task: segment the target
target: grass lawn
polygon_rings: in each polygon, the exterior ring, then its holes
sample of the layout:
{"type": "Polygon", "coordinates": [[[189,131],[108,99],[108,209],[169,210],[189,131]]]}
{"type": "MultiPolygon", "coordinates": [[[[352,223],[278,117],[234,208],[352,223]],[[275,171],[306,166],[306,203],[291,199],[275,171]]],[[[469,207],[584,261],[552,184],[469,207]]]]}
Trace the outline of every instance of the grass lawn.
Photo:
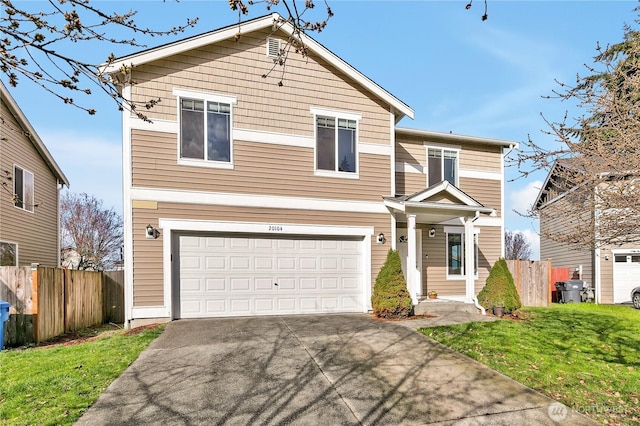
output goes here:
{"type": "Polygon", "coordinates": [[[0,351],[0,424],[23,425],[43,425],[72,424],[91,406],[112,381],[120,375],[138,356],[163,330],[162,326],[129,331],[120,330],[90,329],[84,331],[86,341],[86,334],[93,334],[96,338],[80,343],[68,342],[46,347],[35,347],[0,351]]]}
{"type": "Polygon", "coordinates": [[[496,322],[463,324],[420,329],[422,333],[574,409],[603,424],[628,425],[640,423],[640,311],[629,307],[586,304],[567,304],[544,308],[523,308],[520,313],[521,320],[504,319],[496,322]]]}

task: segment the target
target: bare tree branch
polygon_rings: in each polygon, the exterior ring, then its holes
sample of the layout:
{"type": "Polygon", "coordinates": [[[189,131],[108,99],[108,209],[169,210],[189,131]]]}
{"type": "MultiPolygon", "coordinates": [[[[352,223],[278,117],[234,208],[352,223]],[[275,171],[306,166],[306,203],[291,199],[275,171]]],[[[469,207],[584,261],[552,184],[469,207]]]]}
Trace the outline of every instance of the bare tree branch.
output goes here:
{"type": "Polygon", "coordinates": [[[109,209],[103,208],[103,201],[85,193],[78,194],[67,193],[61,199],[60,208],[61,240],[61,257],[63,266],[71,269],[90,270],[103,270],[112,268],[119,259],[123,240],[123,226],[122,219],[113,208],[109,209]]]}
{"type": "Polygon", "coordinates": [[[527,260],[531,258],[532,254],[532,250],[529,242],[524,234],[520,232],[516,232],[506,231],[505,236],[505,259],[510,260],[527,260]]]}
{"type": "Polygon", "coordinates": [[[517,165],[522,176],[527,176],[537,170],[552,170],[549,181],[541,197],[541,202],[529,215],[545,215],[545,219],[559,225],[541,229],[543,236],[558,242],[576,245],[586,250],[604,246],[640,242],[640,146],[638,142],[640,138],[640,33],[626,26],[625,39],[620,43],[602,48],[598,46],[594,66],[586,66],[587,76],[577,76],[575,85],[561,84],[551,97],[563,101],[574,103],[581,115],[570,120],[566,112],[561,121],[545,120],[549,128],[547,134],[553,135],[557,143],[550,148],[544,147],[529,139],[512,163],[517,165]]]}
{"type": "MultiPolygon", "coordinates": [[[[123,13],[113,12],[107,13],[93,6],[90,0],[53,0],[34,2],[29,9],[17,7],[11,0],[0,0],[3,12],[0,18],[0,71],[7,76],[9,85],[16,87],[22,78],[30,80],[65,103],[72,105],[93,115],[97,111],[88,105],[90,101],[78,101],[77,95],[92,95],[91,87],[97,87],[105,92],[116,101],[120,108],[126,105],[135,111],[137,106],[122,98],[116,83],[100,74],[99,64],[90,63],[78,57],[62,53],[60,47],[67,46],[71,43],[107,43],[113,45],[128,45],[136,47],[146,47],[135,40],[134,35],[156,36],[175,35],[196,24],[198,19],[188,19],[185,25],[176,26],[166,30],[157,30],[138,26],[134,20],[136,12],[131,10],[123,13]],[[117,37],[109,35],[122,30],[131,35],[130,37],[117,37]]],[[[108,63],[115,58],[112,53],[105,59],[108,63]]]]}

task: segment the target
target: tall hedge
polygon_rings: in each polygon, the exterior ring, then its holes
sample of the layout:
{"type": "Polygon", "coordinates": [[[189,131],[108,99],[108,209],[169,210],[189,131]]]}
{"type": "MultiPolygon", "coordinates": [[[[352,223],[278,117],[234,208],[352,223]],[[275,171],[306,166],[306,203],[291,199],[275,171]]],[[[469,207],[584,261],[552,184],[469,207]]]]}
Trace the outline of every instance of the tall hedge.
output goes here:
{"type": "Polygon", "coordinates": [[[378,274],[373,290],[372,301],[373,312],[377,317],[386,318],[405,318],[413,314],[413,305],[402,270],[400,257],[397,251],[390,249],[387,255],[386,260],[378,274]]]}
{"type": "Polygon", "coordinates": [[[504,258],[499,258],[493,266],[487,279],[484,287],[478,295],[478,302],[486,309],[491,309],[497,306],[503,306],[506,313],[511,312],[521,307],[521,300],[516,288],[513,277],[504,258]]]}

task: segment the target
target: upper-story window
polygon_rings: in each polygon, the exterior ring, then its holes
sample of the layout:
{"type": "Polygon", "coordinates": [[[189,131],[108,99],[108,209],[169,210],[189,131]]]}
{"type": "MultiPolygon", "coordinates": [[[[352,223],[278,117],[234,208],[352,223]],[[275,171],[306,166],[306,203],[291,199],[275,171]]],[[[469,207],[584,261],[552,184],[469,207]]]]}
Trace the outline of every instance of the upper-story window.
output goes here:
{"type": "Polygon", "coordinates": [[[326,172],[344,176],[356,176],[358,172],[358,127],[359,115],[347,113],[334,113],[316,110],[315,114],[316,134],[316,172],[326,172]]]}
{"type": "Polygon", "coordinates": [[[14,206],[30,212],[34,212],[34,174],[18,166],[14,166],[14,206]]]}
{"type": "Polygon", "coordinates": [[[203,165],[216,167],[232,167],[233,153],[232,122],[232,106],[236,103],[236,99],[232,97],[201,93],[183,90],[174,89],[174,95],[178,95],[180,128],[179,145],[179,154],[180,164],[203,165]]]}
{"type": "Polygon", "coordinates": [[[427,149],[428,165],[427,186],[429,187],[445,180],[458,187],[458,160],[459,152],[458,150],[435,147],[430,147],[427,149]]]}

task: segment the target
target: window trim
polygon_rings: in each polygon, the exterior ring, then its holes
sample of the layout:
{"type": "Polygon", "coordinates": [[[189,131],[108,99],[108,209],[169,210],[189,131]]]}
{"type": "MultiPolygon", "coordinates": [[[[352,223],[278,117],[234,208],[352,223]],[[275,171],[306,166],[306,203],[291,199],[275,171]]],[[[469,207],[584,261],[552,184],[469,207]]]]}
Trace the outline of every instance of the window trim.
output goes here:
{"type": "Polygon", "coordinates": [[[14,197],[17,196],[16,187],[17,180],[16,177],[16,168],[21,168],[23,176],[22,180],[23,184],[22,193],[24,198],[25,188],[24,183],[25,181],[24,176],[25,172],[31,175],[33,187],[32,194],[33,198],[30,203],[26,203],[25,200],[22,200],[22,207],[15,205],[15,201],[13,204],[15,208],[31,213],[35,213],[35,174],[27,169],[21,166],[14,163],[13,166],[13,193],[14,197]],[[30,209],[26,208],[27,204],[32,208],[30,209]]]}
{"type": "MultiPolygon", "coordinates": [[[[181,165],[210,168],[227,169],[234,169],[234,144],[233,129],[234,107],[237,103],[237,97],[233,96],[175,88],[171,92],[176,98],[176,105],[178,129],[177,140],[177,164],[181,165]],[[230,162],[201,159],[181,158],[181,151],[182,136],[181,131],[181,99],[188,99],[201,100],[205,102],[205,108],[204,113],[206,118],[206,102],[216,102],[230,105],[229,122],[229,138],[230,162]]],[[[203,143],[206,143],[206,139],[203,143]]]]}
{"type": "MultiPolygon", "coordinates": [[[[426,158],[425,177],[427,187],[430,187],[429,182],[429,150],[439,150],[441,154],[441,177],[443,177],[444,171],[444,150],[456,152],[456,160],[455,181],[454,186],[459,188],[460,174],[460,156],[461,148],[458,146],[450,146],[437,144],[425,143],[425,154],[426,158]]],[[[440,181],[432,184],[434,185],[445,180],[446,179],[441,179],[440,181]]]]}
{"type": "Polygon", "coordinates": [[[16,242],[1,240],[0,239],[0,244],[7,244],[14,245],[15,247],[15,264],[13,265],[0,265],[3,266],[18,266],[19,264],[19,244],[16,242]]]}
{"type": "MultiPolygon", "coordinates": [[[[466,261],[464,257],[466,253],[465,242],[465,231],[464,227],[444,227],[445,239],[445,268],[446,280],[466,280],[466,274],[449,274],[449,252],[448,248],[449,234],[461,234],[461,243],[463,256],[462,267],[464,271],[466,261]]],[[[475,249],[475,258],[476,266],[473,277],[477,280],[479,277],[479,238],[480,228],[474,228],[475,249]]]]}
{"type": "MultiPolygon", "coordinates": [[[[310,111],[313,117],[313,128],[314,138],[313,136],[314,150],[313,167],[315,176],[351,179],[359,179],[360,166],[359,168],[360,152],[359,136],[360,130],[360,122],[362,119],[362,115],[356,113],[344,111],[334,110],[318,107],[311,107],[310,111]],[[354,121],[356,122],[355,135],[355,172],[344,172],[336,170],[323,170],[317,168],[318,142],[317,121],[318,117],[334,118],[336,121],[336,134],[338,130],[337,122],[341,119],[354,121]]],[[[336,136],[335,142],[337,151],[338,140],[336,136]]],[[[335,164],[337,168],[339,163],[335,164]]]]}

